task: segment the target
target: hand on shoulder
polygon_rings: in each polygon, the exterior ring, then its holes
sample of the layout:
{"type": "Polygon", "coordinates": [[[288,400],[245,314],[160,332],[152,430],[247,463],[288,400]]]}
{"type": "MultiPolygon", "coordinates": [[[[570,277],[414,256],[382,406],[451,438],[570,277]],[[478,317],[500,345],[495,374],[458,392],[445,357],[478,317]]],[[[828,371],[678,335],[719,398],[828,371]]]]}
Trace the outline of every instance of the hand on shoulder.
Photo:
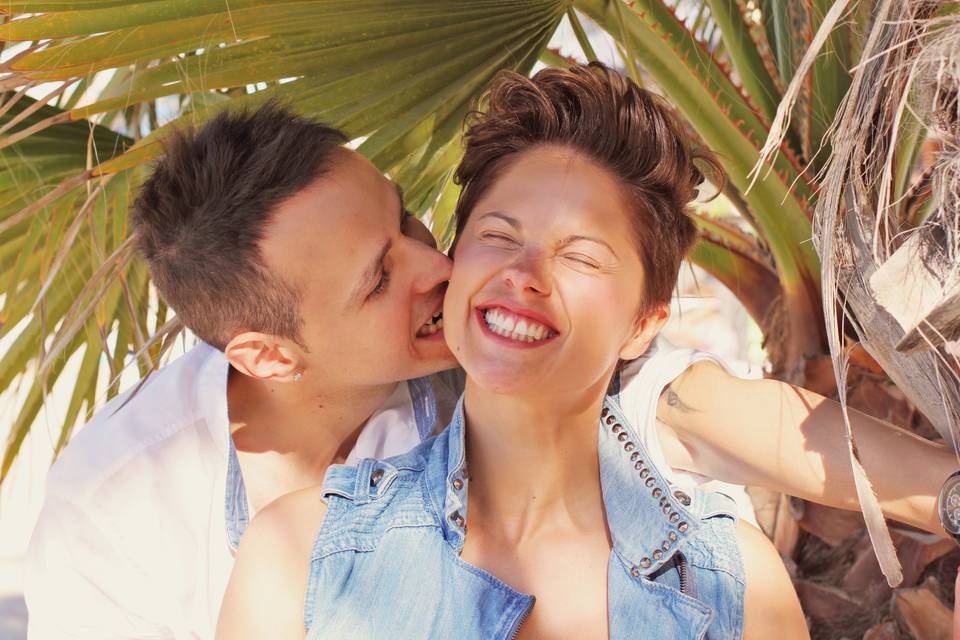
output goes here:
{"type": "Polygon", "coordinates": [[[237,558],[221,608],[216,637],[236,640],[270,637],[279,640],[305,637],[303,602],[309,574],[310,555],[315,537],[323,522],[327,507],[321,499],[321,488],[317,486],[291,493],[272,502],[256,516],[243,536],[237,558]]]}

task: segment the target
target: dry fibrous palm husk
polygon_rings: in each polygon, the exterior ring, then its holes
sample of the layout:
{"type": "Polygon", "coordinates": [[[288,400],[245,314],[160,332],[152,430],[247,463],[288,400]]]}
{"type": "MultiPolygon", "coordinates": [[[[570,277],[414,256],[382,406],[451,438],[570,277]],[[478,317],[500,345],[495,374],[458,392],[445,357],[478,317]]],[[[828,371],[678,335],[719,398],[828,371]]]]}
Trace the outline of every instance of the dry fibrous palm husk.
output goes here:
{"type": "MultiPolygon", "coordinates": [[[[960,15],[956,1],[906,0],[878,0],[860,62],[853,70],[852,83],[830,131],[832,154],[819,177],[821,186],[814,222],[814,241],[822,262],[821,282],[828,341],[833,358],[858,494],[878,559],[891,586],[895,586],[903,575],[872,488],[859,461],[846,413],[845,380],[849,362],[838,309],[865,349],[879,362],[888,375],[956,450],[960,402],[960,366],[944,343],[957,336],[944,334],[960,329],[957,322],[958,258],[960,251],[960,166],[958,92],[960,88],[960,15]],[[938,154],[913,188],[895,197],[900,147],[898,143],[908,126],[922,127],[938,145],[938,154]],[[906,199],[930,202],[928,207],[916,207],[906,199]],[[902,215],[919,209],[928,215],[902,215]]],[[[831,12],[835,20],[850,1],[838,0],[831,12]]],[[[767,141],[765,160],[780,144],[775,138],[767,141]]],[[[804,61],[818,54],[818,37],[804,61]]],[[[784,104],[777,114],[788,114],[792,105],[784,104]]],[[[794,94],[788,89],[785,102],[794,94]]]]}
{"type": "MultiPolygon", "coordinates": [[[[836,119],[831,138],[833,153],[824,171],[814,224],[815,241],[823,263],[822,278],[824,300],[839,300],[865,346],[949,443],[956,444],[960,383],[956,359],[937,344],[925,352],[903,353],[896,348],[907,332],[924,323],[925,316],[957,293],[960,250],[960,121],[957,98],[960,87],[960,14],[942,11],[950,3],[915,0],[896,2],[884,0],[880,5],[860,64],[856,67],[851,88],[836,119]],[[919,182],[927,184],[930,214],[922,220],[903,220],[904,201],[894,199],[893,185],[896,173],[898,141],[908,121],[926,129],[928,138],[936,140],[940,150],[919,182]]],[[[839,333],[832,304],[826,307],[827,324],[834,326],[832,350],[841,357],[839,333]]],[[[934,339],[937,328],[929,326],[928,337],[934,339]]]]}
{"type": "MultiPolygon", "coordinates": [[[[896,350],[907,332],[923,320],[956,279],[958,199],[949,196],[949,183],[957,184],[956,146],[947,144],[941,130],[942,150],[929,175],[933,208],[924,222],[914,227],[899,214],[904,204],[893,199],[899,137],[910,119],[923,128],[953,123],[952,139],[956,140],[957,45],[960,40],[960,23],[956,15],[941,15],[942,3],[923,1],[894,2],[887,0],[881,3],[860,64],[856,69],[851,88],[838,115],[831,140],[833,153],[823,175],[815,222],[815,240],[822,262],[822,281],[824,301],[838,300],[864,347],[877,359],[894,382],[930,420],[946,441],[956,446],[956,428],[960,398],[960,383],[952,356],[939,349],[909,354],[896,350]],[[954,116],[943,116],[953,94],[954,116]],[[927,304],[914,303],[926,294],[927,304]]],[[[839,381],[845,376],[847,361],[841,349],[840,327],[832,304],[824,305],[830,345],[839,381]]],[[[899,582],[899,568],[878,522],[869,531],[888,582],[899,582]]],[[[848,429],[855,468],[855,445],[848,429]]]]}
{"type": "MultiPolygon", "coordinates": [[[[921,315],[896,347],[903,353],[925,348],[934,348],[960,339],[960,233],[960,98],[960,12],[930,21],[929,28],[936,30],[928,40],[917,58],[916,110],[940,148],[929,171],[930,197],[935,207],[924,225],[938,240],[927,244],[935,246],[939,268],[934,274],[941,293],[940,299],[928,308],[922,308],[921,315]]],[[[948,349],[945,355],[956,357],[957,349],[948,349]]]]}

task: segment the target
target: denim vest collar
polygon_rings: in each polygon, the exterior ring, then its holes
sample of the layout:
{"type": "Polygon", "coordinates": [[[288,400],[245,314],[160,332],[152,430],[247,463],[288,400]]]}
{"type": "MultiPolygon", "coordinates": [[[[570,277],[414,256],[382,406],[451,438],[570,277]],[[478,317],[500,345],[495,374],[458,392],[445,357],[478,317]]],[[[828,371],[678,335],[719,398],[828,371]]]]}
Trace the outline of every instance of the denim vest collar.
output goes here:
{"type": "MultiPolygon", "coordinates": [[[[248,499],[235,445],[228,432],[228,455],[226,472],[225,519],[228,545],[235,554],[238,550],[241,538],[251,519],[248,499]]],[[[417,429],[422,441],[427,439],[436,427],[438,420],[442,420],[431,378],[428,376],[407,381],[417,429]]]]}
{"type": "MultiPolygon", "coordinates": [[[[648,576],[664,566],[696,531],[700,520],[710,508],[696,491],[693,495],[672,487],[651,461],[642,443],[614,400],[607,397],[598,424],[598,446],[601,486],[614,553],[634,577],[648,576]]],[[[465,422],[461,397],[448,429],[441,435],[427,462],[425,473],[427,489],[439,517],[445,539],[458,554],[463,546],[468,514],[465,445],[465,422]]],[[[725,501],[715,507],[726,507],[725,501]]]]}

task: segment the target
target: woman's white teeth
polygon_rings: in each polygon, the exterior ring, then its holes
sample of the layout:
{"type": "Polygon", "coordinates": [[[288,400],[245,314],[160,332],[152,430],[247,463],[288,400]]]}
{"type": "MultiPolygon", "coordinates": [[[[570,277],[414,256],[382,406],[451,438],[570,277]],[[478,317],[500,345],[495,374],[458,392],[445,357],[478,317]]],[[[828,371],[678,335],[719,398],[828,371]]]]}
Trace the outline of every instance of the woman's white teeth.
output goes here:
{"type": "Polygon", "coordinates": [[[442,316],[442,310],[433,315],[430,320],[421,327],[417,332],[417,336],[422,337],[432,335],[441,329],[443,325],[442,316]]]}
{"type": "Polygon", "coordinates": [[[496,309],[489,309],[484,312],[484,318],[491,331],[504,337],[523,342],[532,342],[551,337],[555,334],[547,327],[530,319],[520,318],[496,309]]]}

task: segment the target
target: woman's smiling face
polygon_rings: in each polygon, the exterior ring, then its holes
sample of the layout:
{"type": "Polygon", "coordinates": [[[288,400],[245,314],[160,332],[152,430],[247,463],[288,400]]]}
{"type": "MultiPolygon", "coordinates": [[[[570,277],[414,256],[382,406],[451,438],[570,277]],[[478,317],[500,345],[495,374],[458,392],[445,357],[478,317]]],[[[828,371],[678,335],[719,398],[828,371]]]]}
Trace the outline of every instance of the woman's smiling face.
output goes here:
{"type": "Polygon", "coordinates": [[[457,242],[453,272],[444,305],[444,327],[447,344],[473,381],[486,391],[516,395],[550,395],[576,393],[607,382],[619,358],[639,357],[666,318],[666,308],[660,304],[638,319],[644,285],[644,275],[631,222],[632,211],[625,205],[621,185],[611,173],[572,149],[541,145],[510,160],[475,206],[457,242]]]}

